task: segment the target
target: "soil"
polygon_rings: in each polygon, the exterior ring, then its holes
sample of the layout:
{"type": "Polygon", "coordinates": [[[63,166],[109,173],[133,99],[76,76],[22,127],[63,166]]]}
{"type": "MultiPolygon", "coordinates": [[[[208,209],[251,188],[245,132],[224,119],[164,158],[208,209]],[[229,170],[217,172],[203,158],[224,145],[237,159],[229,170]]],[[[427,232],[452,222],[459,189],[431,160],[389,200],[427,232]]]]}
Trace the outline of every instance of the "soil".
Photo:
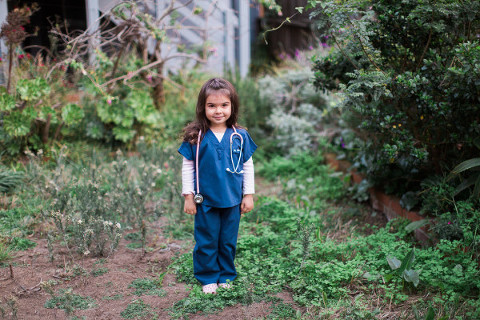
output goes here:
{"type": "MultiPolygon", "coordinates": [[[[144,278],[154,279],[166,270],[176,255],[191,251],[191,242],[174,241],[158,234],[149,238],[148,247],[154,249],[142,255],[142,249],[131,249],[126,246],[130,242],[122,238],[114,255],[108,258],[76,257],[72,258],[67,252],[56,254],[54,262],[50,261],[46,239],[31,238],[37,243],[36,247],[20,252],[10,261],[10,265],[0,269],[0,304],[6,312],[4,319],[65,319],[69,318],[63,309],[45,309],[45,303],[52,297],[41,284],[53,279],[57,284],[52,288],[56,293],[63,288],[72,288],[74,294],[92,297],[96,302],[96,307],[85,310],[75,310],[74,315],[80,319],[122,319],[121,313],[134,300],[140,298],[133,293],[135,289],[129,287],[133,280],[144,278]],[[95,270],[108,270],[105,274],[95,274],[95,270]],[[8,306],[8,301],[15,301],[13,308],[8,306]]],[[[163,289],[167,293],[163,297],[144,295],[140,297],[144,302],[152,307],[158,319],[170,319],[169,310],[174,303],[188,296],[186,285],[177,281],[174,273],[168,272],[163,279],[163,289]]],[[[227,307],[216,314],[198,314],[189,316],[189,319],[258,319],[266,316],[271,312],[270,303],[261,302],[246,306],[242,305],[227,307]]],[[[291,297],[287,292],[278,295],[286,303],[294,303],[291,297]]],[[[163,223],[161,219],[154,228],[159,231],[163,223]]]]}
{"type": "MultiPolygon", "coordinates": [[[[96,319],[100,320],[123,319],[120,314],[133,301],[139,298],[152,307],[157,319],[170,319],[169,310],[175,303],[187,297],[189,293],[186,284],[177,281],[175,275],[170,271],[166,273],[162,283],[166,294],[162,297],[146,295],[139,297],[134,294],[135,289],[129,287],[133,280],[146,278],[155,279],[166,270],[176,256],[191,251],[193,246],[192,241],[180,241],[165,237],[160,230],[167,222],[167,218],[162,218],[147,229],[159,231],[149,236],[147,247],[153,249],[144,254],[141,249],[131,249],[126,246],[131,242],[122,238],[114,255],[107,258],[70,256],[67,251],[55,253],[55,260],[51,263],[46,238],[41,236],[34,236],[30,239],[38,243],[36,247],[18,252],[6,267],[0,268],[0,318],[5,319],[71,319],[63,309],[47,309],[44,304],[52,297],[41,284],[50,281],[56,281],[53,289],[57,295],[60,289],[72,288],[74,294],[91,297],[96,301],[96,307],[85,310],[75,310],[76,319],[96,319]],[[6,313],[3,318],[1,307],[6,313]],[[94,272],[100,270],[109,270],[106,272],[94,272]]],[[[262,319],[272,313],[271,302],[259,302],[248,305],[237,305],[227,307],[214,314],[202,314],[188,315],[189,319],[235,320],[240,319],[262,319]]],[[[259,191],[258,196],[281,195],[281,185],[258,179],[259,191]]],[[[385,225],[386,221],[384,214],[372,215],[372,210],[364,207],[362,216],[356,218],[373,225],[385,225]]],[[[338,239],[349,236],[349,222],[338,220],[339,226],[335,233],[338,239]]],[[[298,310],[289,292],[284,291],[277,295],[285,304],[289,304],[298,310]]]]}

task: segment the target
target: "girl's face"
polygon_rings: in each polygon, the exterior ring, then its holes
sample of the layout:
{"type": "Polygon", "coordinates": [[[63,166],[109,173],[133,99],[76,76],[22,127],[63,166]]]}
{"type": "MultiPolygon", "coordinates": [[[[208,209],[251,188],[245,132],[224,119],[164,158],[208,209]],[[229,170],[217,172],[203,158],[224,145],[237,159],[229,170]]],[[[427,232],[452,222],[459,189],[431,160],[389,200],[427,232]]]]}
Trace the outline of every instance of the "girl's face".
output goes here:
{"type": "Polygon", "coordinates": [[[227,128],[226,121],[230,118],[232,109],[231,104],[230,98],[224,92],[220,91],[214,91],[207,96],[205,106],[205,110],[206,116],[210,123],[210,129],[223,129],[227,128]]]}

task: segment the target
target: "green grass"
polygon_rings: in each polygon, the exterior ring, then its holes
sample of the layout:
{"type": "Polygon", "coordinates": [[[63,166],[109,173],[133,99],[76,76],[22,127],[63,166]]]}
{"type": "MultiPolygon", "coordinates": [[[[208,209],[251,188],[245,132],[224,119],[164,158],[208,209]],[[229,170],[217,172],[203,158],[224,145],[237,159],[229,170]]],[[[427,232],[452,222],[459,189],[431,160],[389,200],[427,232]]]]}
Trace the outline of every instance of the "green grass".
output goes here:
{"type": "Polygon", "coordinates": [[[11,249],[6,245],[2,242],[0,240],[0,264],[10,260],[11,258],[11,249]]]}
{"type": "Polygon", "coordinates": [[[59,309],[63,309],[68,313],[66,314],[71,314],[74,310],[81,309],[81,310],[90,309],[96,307],[96,303],[94,299],[90,297],[86,296],[86,297],[80,295],[74,294],[71,288],[66,289],[61,289],[58,294],[53,296],[51,299],[47,300],[44,306],[46,308],[52,309],[55,308],[59,309]]]}
{"type": "Polygon", "coordinates": [[[155,296],[162,297],[166,295],[166,292],[162,289],[162,285],[158,279],[142,278],[144,279],[135,279],[129,286],[129,288],[133,288],[135,289],[134,294],[138,296],[145,295],[150,295],[155,296]]]}
{"type": "Polygon", "coordinates": [[[154,319],[154,313],[151,306],[147,304],[146,304],[140,299],[136,299],[131,302],[124,311],[123,311],[119,314],[125,319],[154,319]]]}
{"type": "Polygon", "coordinates": [[[101,267],[99,268],[94,268],[90,273],[92,276],[97,277],[102,275],[108,273],[109,269],[106,267],[101,267]]]}
{"type": "Polygon", "coordinates": [[[233,290],[219,292],[213,296],[202,294],[200,286],[193,276],[193,265],[191,253],[183,254],[171,265],[179,280],[188,284],[190,292],[188,297],[174,304],[170,314],[173,318],[181,318],[200,312],[204,314],[212,313],[229,306],[264,301],[271,302],[272,311],[269,317],[276,319],[309,318],[375,319],[392,307],[400,309],[403,317],[413,318],[412,308],[415,301],[420,314],[425,314],[432,304],[436,318],[453,314],[466,318],[480,318],[478,294],[480,290],[479,267],[472,255],[462,250],[462,243],[458,241],[440,241],[436,247],[424,248],[418,247],[412,235],[405,228],[409,221],[393,220],[383,227],[368,226],[363,223],[364,215],[371,212],[358,206],[336,206],[331,201],[341,200],[346,193],[340,189],[346,187],[340,177],[317,163],[319,157],[303,156],[303,159],[279,159],[263,166],[262,172],[288,183],[294,178],[296,186],[316,183],[324,186],[285,193],[285,199],[261,198],[253,211],[242,218],[237,248],[236,263],[238,274],[233,290]],[[388,264],[393,256],[402,261],[413,249],[414,255],[413,263],[407,268],[420,273],[420,283],[416,287],[388,264]],[[275,299],[276,294],[283,291],[291,293],[297,309],[275,299]],[[427,300],[411,300],[411,297],[427,296],[427,300]],[[355,302],[350,301],[352,296],[356,297],[355,302]],[[311,168],[316,162],[315,171],[311,168]]]}

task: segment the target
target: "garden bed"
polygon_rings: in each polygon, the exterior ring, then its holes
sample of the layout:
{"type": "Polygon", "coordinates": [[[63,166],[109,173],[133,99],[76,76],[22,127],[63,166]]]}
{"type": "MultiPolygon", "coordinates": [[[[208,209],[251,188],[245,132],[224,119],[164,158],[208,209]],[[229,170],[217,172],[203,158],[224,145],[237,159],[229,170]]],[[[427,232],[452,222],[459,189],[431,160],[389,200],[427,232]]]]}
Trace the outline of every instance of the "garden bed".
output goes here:
{"type": "MultiPolygon", "coordinates": [[[[401,206],[399,197],[389,195],[377,188],[368,188],[369,196],[369,201],[372,208],[384,214],[389,221],[398,218],[405,218],[412,222],[423,220],[425,217],[421,216],[418,212],[407,210],[401,206]]],[[[353,183],[358,184],[362,182],[364,178],[363,175],[358,173],[355,169],[351,170],[352,164],[345,160],[338,160],[334,153],[329,153],[325,155],[325,162],[334,170],[350,174],[352,178],[353,183]]],[[[424,245],[431,244],[432,242],[432,237],[428,232],[426,227],[422,227],[414,230],[415,238],[424,245]]]]}

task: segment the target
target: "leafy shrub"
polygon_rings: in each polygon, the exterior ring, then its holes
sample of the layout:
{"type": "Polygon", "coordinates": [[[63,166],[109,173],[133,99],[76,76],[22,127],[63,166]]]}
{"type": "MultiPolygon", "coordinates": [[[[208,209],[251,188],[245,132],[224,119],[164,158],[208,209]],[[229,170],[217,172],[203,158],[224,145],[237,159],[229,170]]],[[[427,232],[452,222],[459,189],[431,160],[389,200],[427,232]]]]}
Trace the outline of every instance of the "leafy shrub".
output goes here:
{"type": "Polygon", "coordinates": [[[479,71],[476,66],[480,60],[480,45],[476,30],[480,27],[480,5],[478,1],[453,2],[447,1],[433,3],[420,1],[389,2],[373,1],[348,2],[327,1],[320,4],[309,3],[316,10],[312,16],[321,28],[327,27],[329,39],[339,48],[329,56],[317,59],[315,67],[316,87],[323,90],[342,90],[342,106],[347,123],[365,142],[358,156],[364,163],[368,176],[378,185],[384,186],[388,192],[402,193],[412,190],[418,190],[418,182],[431,175],[445,173],[463,160],[469,159],[479,152],[474,143],[480,132],[479,119],[480,105],[478,101],[479,71]]]}
{"type": "MultiPolygon", "coordinates": [[[[67,96],[70,89],[67,79],[67,64],[56,48],[50,48],[58,53],[54,59],[51,55],[38,54],[34,57],[17,48],[28,35],[23,26],[29,23],[31,15],[39,9],[37,4],[33,4],[29,7],[17,8],[9,13],[0,33],[0,37],[7,41],[9,52],[9,66],[5,88],[0,86],[0,117],[2,121],[0,127],[0,146],[9,156],[15,156],[28,148],[35,150],[49,147],[48,142],[59,139],[61,133],[68,136],[85,115],[81,107],[68,101],[67,96]]],[[[71,81],[75,77],[70,77],[71,81]]]]}
{"type": "Polygon", "coordinates": [[[307,68],[304,67],[297,70],[280,70],[276,75],[269,75],[259,79],[258,84],[261,100],[265,101],[265,105],[272,111],[267,120],[268,125],[272,128],[272,133],[273,143],[276,148],[276,154],[286,154],[290,156],[297,153],[307,151],[313,148],[318,141],[320,135],[318,131],[323,110],[326,106],[326,102],[325,98],[317,93],[311,83],[311,79],[314,74],[307,68]]]}

